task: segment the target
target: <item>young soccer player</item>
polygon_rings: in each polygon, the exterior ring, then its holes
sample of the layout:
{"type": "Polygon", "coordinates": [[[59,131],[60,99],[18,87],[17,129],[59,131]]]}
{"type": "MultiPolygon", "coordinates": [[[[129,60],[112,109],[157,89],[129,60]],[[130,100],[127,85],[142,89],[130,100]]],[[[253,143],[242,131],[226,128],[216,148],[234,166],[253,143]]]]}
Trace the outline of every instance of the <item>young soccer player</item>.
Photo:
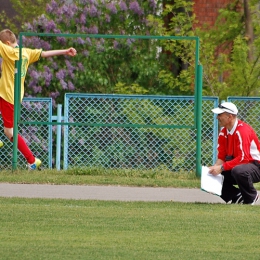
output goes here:
{"type": "MultiPolygon", "coordinates": [[[[0,56],[2,59],[1,69],[0,88],[0,111],[1,111],[4,128],[4,132],[7,137],[10,141],[13,141],[13,133],[14,111],[14,82],[15,60],[19,60],[19,48],[16,37],[14,33],[8,29],[0,31],[0,56]]],[[[21,82],[21,101],[24,95],[24,83],[27,70],[30,64],[38,61],[41,57],[45,58],[54,56],[58,55],[62,55],[75,56],[77,53],[75,49],[71,47],[67,49],[57,50],[44,51],[41,49],[35,49],[23,48],[22,51],[21,82]]],[[[18,149],[23,155],[27,161],[29,170],[34,170],[39,168],[41,164],[41,160],[34,157],[34,156],[21,135],[18,134],[18,149]]]]}

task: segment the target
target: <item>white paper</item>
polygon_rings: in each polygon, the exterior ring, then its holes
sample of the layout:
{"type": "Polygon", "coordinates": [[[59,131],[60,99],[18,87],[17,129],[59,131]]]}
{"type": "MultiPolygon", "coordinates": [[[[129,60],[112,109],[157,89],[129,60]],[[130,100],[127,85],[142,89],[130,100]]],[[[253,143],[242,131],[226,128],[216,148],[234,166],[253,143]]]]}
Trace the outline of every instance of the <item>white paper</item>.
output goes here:
{"type": "Polygon", "coordinates": [[[220,174],[215,176],[209,173],[209,168],[205,166],[202,166],[201,181],[201,188],[202,190],[207,192],[213,194],[220,196],[222,191],[223,179],[223,175],[220,174]]]}

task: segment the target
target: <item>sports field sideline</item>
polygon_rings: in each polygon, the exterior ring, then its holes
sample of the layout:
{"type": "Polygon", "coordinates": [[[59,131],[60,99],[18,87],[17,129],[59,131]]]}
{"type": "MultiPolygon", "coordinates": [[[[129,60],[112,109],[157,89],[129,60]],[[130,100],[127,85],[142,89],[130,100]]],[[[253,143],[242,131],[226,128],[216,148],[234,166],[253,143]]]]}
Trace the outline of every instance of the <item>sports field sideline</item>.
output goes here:
{"type": "MultiPolygon", "coordinates": [[[[75,185],[57,185],[35,184],[18,184],[0,183],[0,197],[10,197],[33,198],[50,198],[65,199],[88,200],[98,200],[131,201],[163,201],[186,202],[211,203],[223,203],[222,199],[217,196],[207,193],[199,189],[175,188],[164,188],[142,187],[109,186],[75,185]]],[[[260,205],[259,200],[256,205],[260,205]]]]}

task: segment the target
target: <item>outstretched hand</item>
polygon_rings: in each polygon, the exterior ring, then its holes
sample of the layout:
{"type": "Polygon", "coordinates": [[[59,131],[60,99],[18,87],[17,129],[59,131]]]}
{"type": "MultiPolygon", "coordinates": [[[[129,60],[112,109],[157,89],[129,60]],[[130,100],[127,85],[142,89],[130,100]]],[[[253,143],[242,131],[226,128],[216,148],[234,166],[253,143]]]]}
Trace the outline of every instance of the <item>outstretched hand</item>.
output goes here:
{"type": "Polygon", "coordinates": [[[75,56],[77,53],[76,49],[75,49],[71,47],[72,48],[67,49],[66,54],[66,55],[71,56],[75,56]]]}

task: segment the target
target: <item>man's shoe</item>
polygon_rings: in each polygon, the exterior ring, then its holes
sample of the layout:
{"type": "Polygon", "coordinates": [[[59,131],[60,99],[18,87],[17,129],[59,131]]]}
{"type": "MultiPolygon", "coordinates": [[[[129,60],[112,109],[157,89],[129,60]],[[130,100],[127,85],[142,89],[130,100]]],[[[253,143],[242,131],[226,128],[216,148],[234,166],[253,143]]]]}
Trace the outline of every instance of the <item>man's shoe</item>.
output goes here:
{"type": "Polygon", "coordinates": [[[36,158],[35,157],[35,162],[32,164],[28,164],[28,169],[31,170],[39,170],[40,167],[42,163],[40,159],[36,158]]]}
{"type": "Polygon", "coordinates": [[[259,194],[257,194],[254,200],[251,204],[251,205],[255,205],[255,204],[259,199],[259,194]]]}
{"type": "Polygon", "coordinates": [[[240,192],[238,195],[237,193],[237,195],[233,200],[232,198],[231,204],[243,204],[244,201],[242,196],[240,192]]]}

